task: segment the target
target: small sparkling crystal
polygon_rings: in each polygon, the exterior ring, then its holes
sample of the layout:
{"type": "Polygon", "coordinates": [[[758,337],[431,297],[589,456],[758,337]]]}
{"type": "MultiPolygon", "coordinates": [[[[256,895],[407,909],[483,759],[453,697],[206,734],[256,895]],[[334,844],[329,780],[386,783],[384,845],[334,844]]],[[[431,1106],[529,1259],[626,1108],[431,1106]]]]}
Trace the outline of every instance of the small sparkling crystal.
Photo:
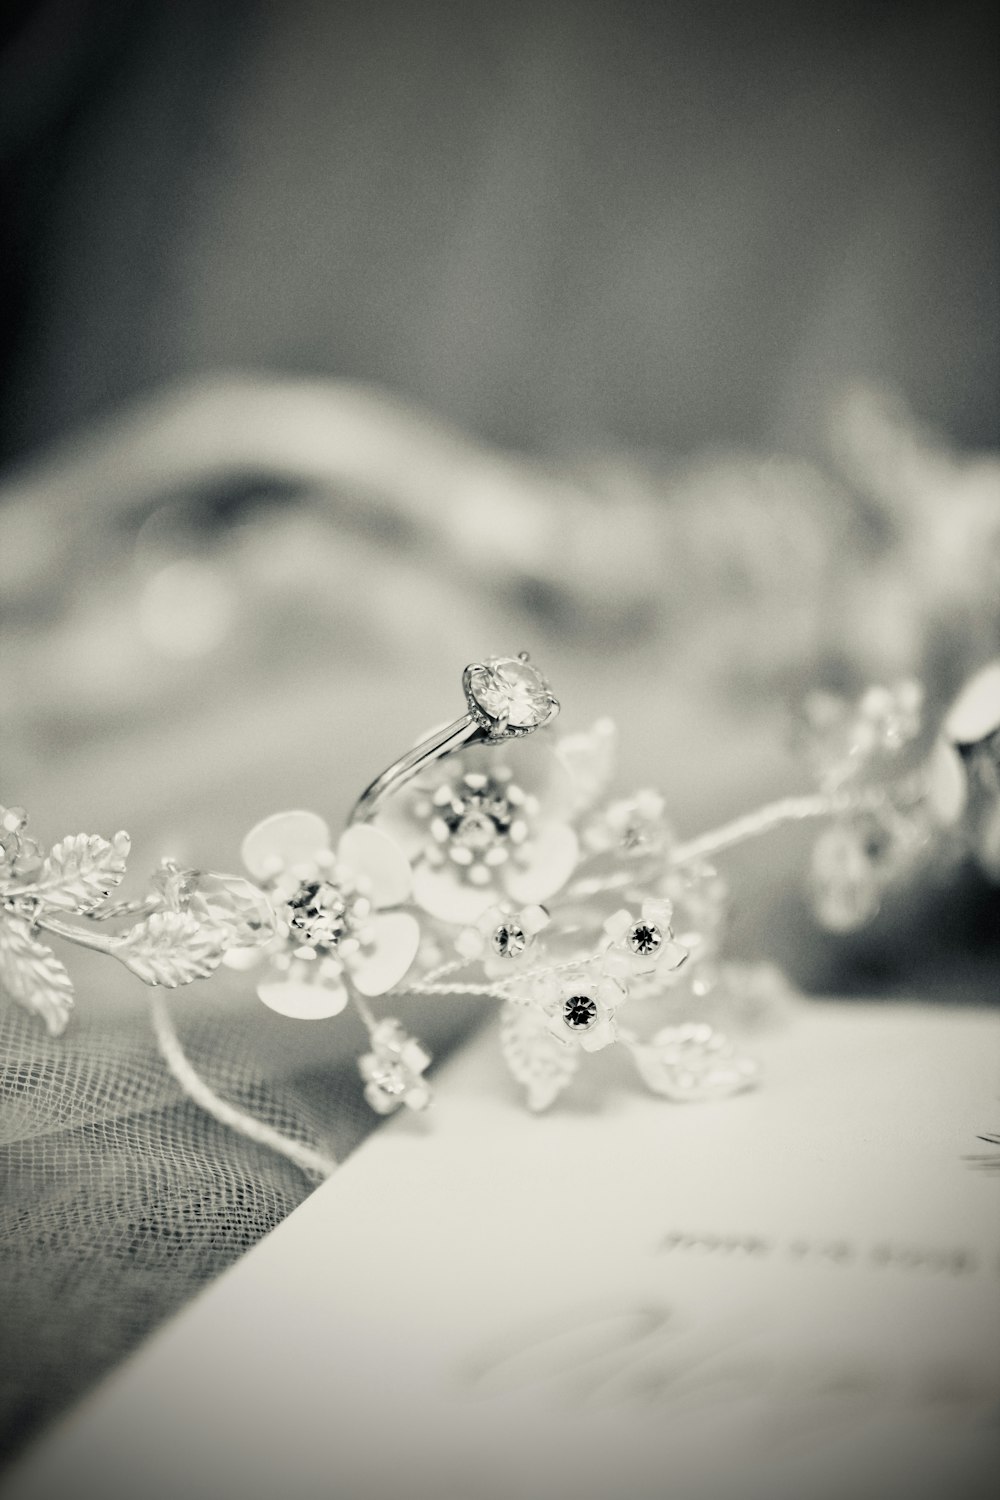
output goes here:
{"type": "Polygon", "coordinates": [[[655,954],[660,947],[663,940],[661,931],[656,925],[646,922],[638,922],[631,929],[628,935],[628,946],[634,954],[645,957],[655,954]]]}
{"type": "Polygon", "coordinates": [[[405,1069],[399,1063],[384,1063],[377,1072],[372,1073],[371,1081],[385,1094],[391,1097],[401,1096],[405,1094],[411,1082],[405,1069]]]}
{"type": "Polygon", "coordinates": [[[346,904],[337,888],[329,882],[308,882],[301,886],[289,904],[289,923],[293,931],[303,944],[319,948],[336,948],[346,929],[346,904]]]}
{"type": "Polygon", "coordinates": [[[589,1030],[596,1022],[598,1015],[598,1007],[596,1003],[591,997],[584,995],[575,995],[566,999],[563,1005],[563,1017],[566,1025],[575,1030],[589,1030]]]}
{"type": "Polygon", "coordinates": [[[528,939],[523,929],[514,923],[502,923],[493,933],[491,941],[494,952],[501,957],[517,957],[524,951],[527,946],[528,939]]]}
{"type": "Polygon", "coordinates": [[[497,826],[489,815],[483,812],[473,811],[463,814],[450,836],[460,846],[475,851],[483,850],[489,847],[495,842],[497,834],[497,826]]]}
{"type": "Polygon", "coordinates": [[[534,666],[520,659],[503,657],[490,659],[470,672],[468,680],[469,691],[474,703],[493,721],[506,722],[511,728],[532,729],[544,723],[552,714],[552,698],[544,679],[534,666]]]}

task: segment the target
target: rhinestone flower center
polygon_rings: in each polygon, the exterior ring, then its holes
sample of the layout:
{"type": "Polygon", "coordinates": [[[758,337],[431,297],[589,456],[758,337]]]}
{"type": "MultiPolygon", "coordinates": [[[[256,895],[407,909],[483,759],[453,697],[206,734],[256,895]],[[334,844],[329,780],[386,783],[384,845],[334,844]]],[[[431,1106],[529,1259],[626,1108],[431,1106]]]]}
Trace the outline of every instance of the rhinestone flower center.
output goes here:
{"type": "Polygon", "coordinates": [[[302,884],[287,904],[289,925],[293,935],[302,945],[322,950],[335,950],[347,932],[349,924],[348,904],[338,887],[328,881],[310,880],[302,884]]]}
{"type": "Polygon", "coordinates": [[[460,815],[450,826],[452,839],[459,846],[475,852],[483,851],[495,843],[501,828],[501,822],[481,810],[471,810],[460,815]]]}
{"type": "Polygon", "coordinates": [[[403,1066],[397,1062],[383,1062],[376,1070],[372,1072],[371,1079],[384,1094],[394,1097],[404,1095],[411,1084],[411,1080],[403,1066]]]}
{"type": "Polygon", "coordinates": [[[638,922],[632,927],[628,935],[628,946],[634,954],[645,957],[655,954],[662,944],[663,939],[661,931],[655,924],[644,922],[638,922]]]}
{"type": "Polygon", "coordinates": [[[525,951],[528,941],[527,936],[522,928],[515,923],[503,923],[497,927],[492,936],[491,942],[493,950],[499,957],[517,957],[525,951]]]}
{"type": "Polygon", "coordinates": [[[486,868],[505,863],[512,847],[523,842],[529,832],[523,816],[526,800],[522,791],[506,777],[469,772],[456,782],[444,785],[433,799],[431,833],[439,852],[438,858],[446,857],[477,880],[476,869],[486,875],[486,868]]]}
{"type": "Polygon", "coordinates": [[[563,1006],[563,1018],[567,1026],[574,1030],[589,1030],[596,1022],[598,1015],[598,1005],[589,995],[574,995],[565,1000],[563,1006]]]}

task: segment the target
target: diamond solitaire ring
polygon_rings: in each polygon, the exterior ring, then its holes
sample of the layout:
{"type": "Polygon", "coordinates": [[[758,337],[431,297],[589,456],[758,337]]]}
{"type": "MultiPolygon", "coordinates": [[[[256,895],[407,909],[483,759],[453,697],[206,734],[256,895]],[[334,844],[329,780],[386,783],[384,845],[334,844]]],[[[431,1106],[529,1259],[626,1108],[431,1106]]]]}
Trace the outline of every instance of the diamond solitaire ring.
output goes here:
{"type": "Polygon", "coordinates": [[[354,823],[370,820],[386,795],[404,785],[430,763],[466,746],[499,743],[512,737],[523,736],[551,722],[559,712],[559,704],[541,673],[530,661],[527,651],[515,657],[492,657],[464,668],[463,684],[467,705],[466,714],[420,743],[381,773],[360,795],[349,820],[354,823]]]}

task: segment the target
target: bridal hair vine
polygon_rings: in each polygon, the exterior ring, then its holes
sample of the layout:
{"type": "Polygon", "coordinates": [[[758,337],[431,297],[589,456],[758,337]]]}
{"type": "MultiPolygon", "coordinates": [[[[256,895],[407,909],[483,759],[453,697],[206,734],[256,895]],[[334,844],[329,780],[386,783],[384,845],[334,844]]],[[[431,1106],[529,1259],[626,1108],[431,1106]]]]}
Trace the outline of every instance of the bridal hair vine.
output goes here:
{"type": "MultiPolygon", "coordinates": [[[[483,996],[501,1003],[500,1046],[508,1067],[535,1111],[551,1106],[592,1052],[624,1047],[647,1087],[672,1101],[719,1098],[754,1085],[759,1070],[718,1027],[719,1021],[749,1019],[782,998],[783,979],[773,967],[732,963],[723,956],[728,887],[713,862],[723,851],[791,822],[818,821],[808,881],[817,916],[826,927],[843,932],[873,918],[887,889],[912,875],[946,845],[970,841],[989,872],[1000,875],[1000,662],[978,673],[940,724],[927,731],[917,683],[870,689],[855,701],[815,693],[804,706],[800,738],[813,789],[772,803],[696,838],[676,838],[660,791],[613,792],[615,728],[607,718],[578,733],[557,733],[558,700],[526,653],[470,664],[463,674],[465,706],[460,717],[404,753],[365,789],[339,838],[311,811],[280,812],[255,825],[242,843],[243,875],[206,872],[163,861],[141,896],[117,900],[130,848],[128,836],[69,835],[46,852],[29,834],[24,810],[0,807],[0,986],[58,1035],[70,1019],[74,985],[49,939],[94,949],[120,962],[148,986],[172,988],[207,978],[221,965],[253,971],[262,1003],[287,1017],[319,1022],[354,1007],[369,1035],[359,1066],[365,1098],[379,1115],[428,1105],[430,1053],[391,1011],[404,996],[483,996]]],[[[215,1100],[182,1055],[161,1003],[153,1018],[165,1057],[192,1097],[215,1100]]],[[[244,1129],[246,1119],[217,1099],[213,1112],[244,1129]]]]}

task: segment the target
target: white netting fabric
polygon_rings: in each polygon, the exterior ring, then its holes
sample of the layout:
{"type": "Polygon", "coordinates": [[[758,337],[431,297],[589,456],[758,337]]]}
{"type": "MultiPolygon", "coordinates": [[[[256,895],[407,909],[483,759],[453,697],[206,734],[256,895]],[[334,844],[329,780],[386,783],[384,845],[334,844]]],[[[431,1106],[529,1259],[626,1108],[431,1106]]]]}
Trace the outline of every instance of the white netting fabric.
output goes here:
{"type": "MultiPolygon", "coordinates": [[[[0,1009],[0,1348],[0,1449],[8,1453],[125,1354],[137,1341],[289,1213],[314,1186],[289,1160],[225,1128],[184,1096],[160,1056],[144,1011],[97,1022],[81,1006],[66,1037],[52,1040],[38,1022],[3,999],[0,1009]]],[[[295,1140],[341,1160],[370,1129],[375,1119],[363,1103],[356,1069],[350,1059],[277,1081],[266,1078],[259,1055],[240,1040],[240,1028],[209,1019],[179,1027],[184,1051],[215,1092],[295,1140]]]]}

